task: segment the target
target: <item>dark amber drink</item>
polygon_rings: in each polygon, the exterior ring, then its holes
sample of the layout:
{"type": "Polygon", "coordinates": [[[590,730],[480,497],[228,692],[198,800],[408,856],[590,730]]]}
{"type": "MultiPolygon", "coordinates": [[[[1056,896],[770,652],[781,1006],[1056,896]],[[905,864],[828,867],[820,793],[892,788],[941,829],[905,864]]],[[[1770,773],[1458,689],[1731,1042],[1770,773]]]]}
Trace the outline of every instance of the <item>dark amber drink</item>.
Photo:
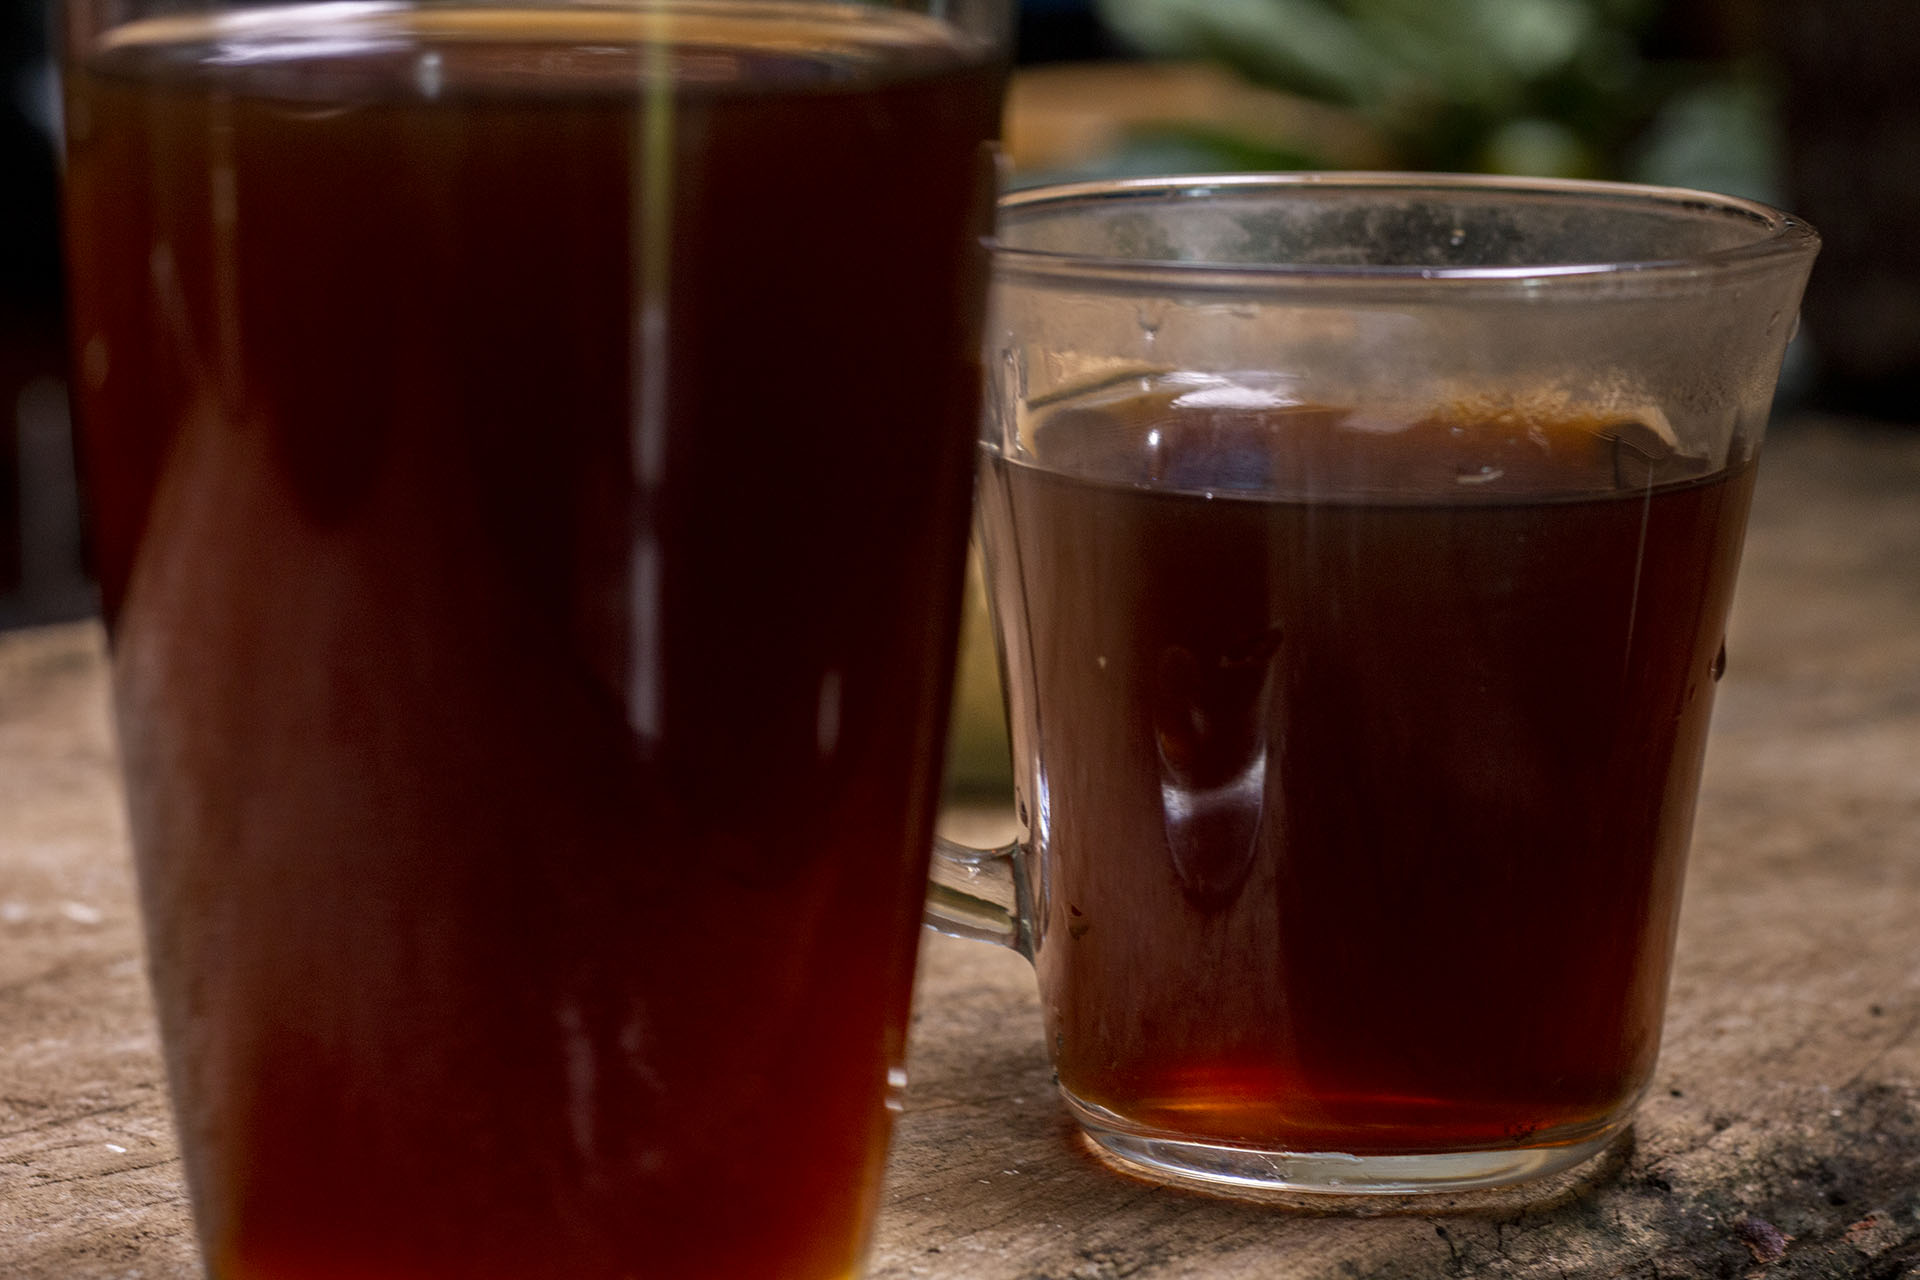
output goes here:
{"type": "Polygon", "coordinates": [[[1001,75],[992,52],[934,20],[880,9],[691,5],[535,9],[314,5],[142,21],[110,32],[71,68],[69,205],[79,404],[156,992],[196,1216],[212,1274],[226,1278],[844,1277],[858,1268],[897,1089],[957,610],[978,391],[978,326],[1001,75]]]}
{"type": "Polygon", "coordinates": [[[1218,376],[1052,409],[1019,456],[986,455],[982,514],[998,615],[1030,622],[1004,639],[1016,723],[1033,725],[1024,795],[1037,863],[1040,977],[1061,1086],[1093,1129],[1283,1152],[1403,1157],[1576,1144],[1618,1124],[1648,1080],[1657,1051],[1686,845],[1752,477],[1748,461],[1717,470],[1676,453],[1659,420],[1515,405],[1355,411],[1282,403],[1271,391],[1218,376]]]}

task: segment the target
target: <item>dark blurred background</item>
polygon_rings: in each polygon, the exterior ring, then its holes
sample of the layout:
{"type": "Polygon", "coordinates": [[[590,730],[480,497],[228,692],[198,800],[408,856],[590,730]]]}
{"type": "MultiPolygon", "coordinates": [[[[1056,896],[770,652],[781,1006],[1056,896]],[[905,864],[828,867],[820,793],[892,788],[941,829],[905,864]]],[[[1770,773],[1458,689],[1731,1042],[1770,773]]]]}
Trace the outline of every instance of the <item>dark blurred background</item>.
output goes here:
{"type": "Polygon", "coordinates": [[[48,47],[48,9],[34,0],[0,0],[0,627],[83,616],[94,604],[81,570],[77,499],[66,406],[56,170],[57,92],[48,47]]]}
{"type": "MultiPolygon", "coordinates": [[[[1021,66],[1010,97],[1007,142],[1016,182],[1130,173],[1267,168],[1423,168],[1623,179],[1705,187],[1781,203],[1815,222],[1826,241],[1805,308],[1809,340],[1799,344],[1783,392],[1786,401],[1912,424],[1920,414],[1920,0],[1024,0],[1020,24],[1021,66]]],[[[57,98],[42,0],[0,0],[0,628],[84,616],[94,605],[84,576],[63,364],[56,168],[57,98]]]]}

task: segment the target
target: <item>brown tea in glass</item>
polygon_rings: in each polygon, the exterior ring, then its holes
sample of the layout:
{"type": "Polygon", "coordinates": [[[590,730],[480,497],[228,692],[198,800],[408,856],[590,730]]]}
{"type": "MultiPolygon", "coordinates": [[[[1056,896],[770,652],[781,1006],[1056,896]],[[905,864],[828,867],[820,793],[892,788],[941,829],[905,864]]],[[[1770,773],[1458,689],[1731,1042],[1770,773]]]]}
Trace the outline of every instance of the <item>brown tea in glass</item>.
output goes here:
{"type": "Polygon", "coordinates": [[[979,532],[1007,699],[1020,838],[1003,851],[940,850],[931,924],[1015,947],[1035,961],[1049,1049],[1066,1106],[1095,1150],[1126,1170],[1234,1194],[1393,1195],[1520,1185],[1582,1164],[1623,1130],[1655,1066],[1692,819],[1741,542],[1775,377],[1817,238],[1793,217],[1732,197],[1610,184],[1429,175],[1304,174],[1122,179],[1021,191],[1002,200],[989,323],[989,382],[981,435],[979,532]]]}
{"type": "Polygon", "coordinates": [[[1029,619],[1021,669],[1040,756],[1072,762],[1049,771],[1034,853],[1049,869],[1042,901],[1040,966],[1061,1088],[1082,1106],[1122,1123],[1289,1151],[1403,1155],[1588,1136],[1640,1093],[1652,1067],[1708,714],[1753,475],[1751,464],[1699,477],[1636,451],[1655,434],[1642,423],[1436,415],[1395,424],[1323,407],[1211,408],[1189,389],[1059,410],[1036,426],[1031,460],[987,459],[982,513],[1002,611],[1029,619]]]}
{"type": "Polygon", "coordinates": [[[153,975],[190,1188],[209,1270],[224,1280],[850,1276],[865,1248],[898,1087],[966,537],[1001,54],[992,37],[906,10],[784,4],[416,7],[338,3],[153,14],[83,40],[69,75],[69,207],[78,401],[153,975]]]}

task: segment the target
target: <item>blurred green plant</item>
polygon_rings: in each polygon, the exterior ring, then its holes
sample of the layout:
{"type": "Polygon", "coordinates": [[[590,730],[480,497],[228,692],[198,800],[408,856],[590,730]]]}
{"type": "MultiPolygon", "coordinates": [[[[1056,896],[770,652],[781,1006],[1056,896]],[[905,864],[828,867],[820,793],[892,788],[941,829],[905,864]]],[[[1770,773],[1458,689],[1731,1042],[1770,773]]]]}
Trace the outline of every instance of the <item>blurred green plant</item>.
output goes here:
{"type": "MultiPolygon", "coordinates": [[[[1352,112],[1373,127],[1398,165],[1416,169],[1485,171],[1563,177],[1612,177],[1700,185],[1766,198],[1775,190],[1774,116],[1766,79],[1749,61],[1659,56],[1648,47],[1672,6],[1662,0],[1100,0],[1103,17],[1122,38],[1150,55],[1216,60],[1261,83],[1352,112]]],[[[1231,145],[1219,157],[1232,164],[1231,145]]]]}

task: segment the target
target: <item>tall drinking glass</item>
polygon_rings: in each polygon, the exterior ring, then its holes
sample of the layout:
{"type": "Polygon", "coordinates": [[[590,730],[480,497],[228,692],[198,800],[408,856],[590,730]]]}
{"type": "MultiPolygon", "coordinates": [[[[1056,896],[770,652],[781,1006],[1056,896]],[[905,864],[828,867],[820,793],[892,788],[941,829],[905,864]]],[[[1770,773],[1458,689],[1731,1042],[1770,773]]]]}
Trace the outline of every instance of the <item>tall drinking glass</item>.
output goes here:
{"type": "Polygon", "coordinates": [[[1007,23],[1000,0],[884,4],[654,0],[68,1],[68,201],[78,408],[155,996],[196,1222],[210,1273],[221,1278],[847,1277],[861,1264],[898,1085],[968,521],[988,221],[1007,23]]]}

